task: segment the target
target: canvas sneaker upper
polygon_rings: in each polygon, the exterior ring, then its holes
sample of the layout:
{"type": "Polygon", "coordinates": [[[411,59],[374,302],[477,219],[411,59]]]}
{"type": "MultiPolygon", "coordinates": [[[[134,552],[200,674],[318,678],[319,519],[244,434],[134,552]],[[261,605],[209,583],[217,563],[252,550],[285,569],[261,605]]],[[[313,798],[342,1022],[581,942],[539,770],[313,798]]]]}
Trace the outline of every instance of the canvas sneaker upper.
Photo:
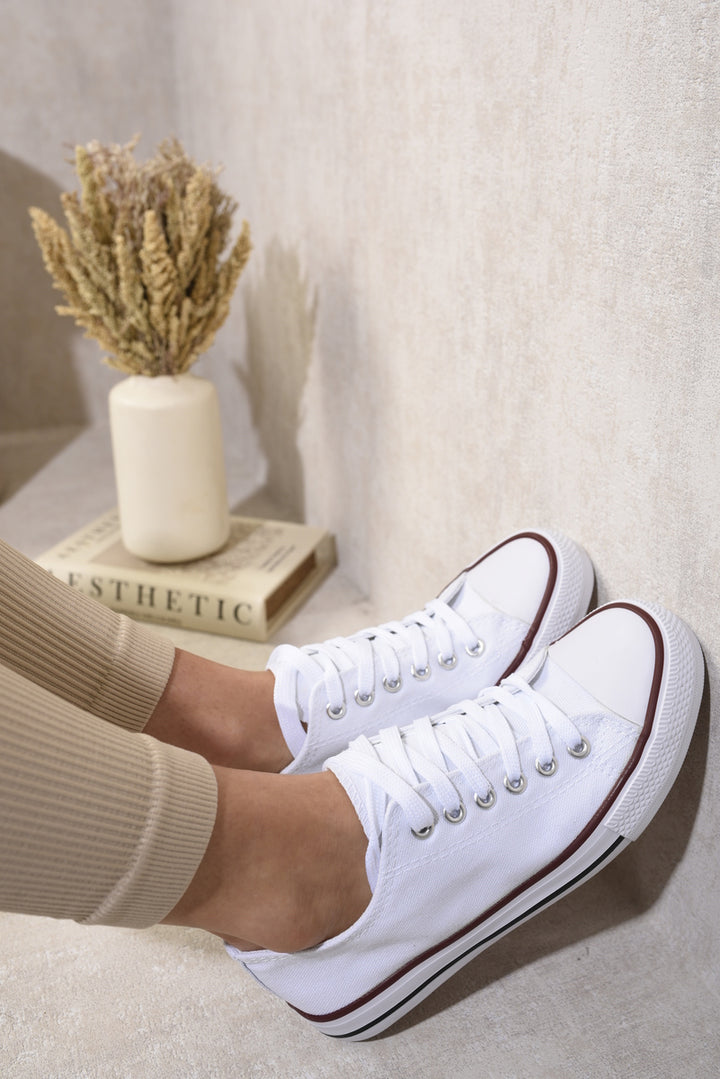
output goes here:
{"type": "Polygon", "coordinates": [[[368,737],[363,736],[327,763],[345,789],[369,838],[366,865],[373,896],[362,917],[343,934],[296,955],[228,950],[262,982],[329,1035],[364,1039],[387,1027],[489,943],[596,872],[642,831],[667,794],[684,757],[697,715],[703,684],[703,660],[696,638],[678,618],[660,608],[620,602],[595,611],[566,636],[523,664],[520,671],[455,709],[368,737]]]}
{"type": "Polygon", "coordinates": [[[427,606],[403,619],[368,628],[354,635],[300,648],[281,644],[271,655],[268,666],[275,676],[274,703],[281,727],[294,759],[285,772],[319,771],[324,761],[362,733],[373,733],[384,726],[405,724],[424,714],[437,712],[510,674],[523,660],[569,629],[587,609],[593,584],[592,564],[582,548],[559,533],[528,531],[508,537],[460,574],[427,606]]]}

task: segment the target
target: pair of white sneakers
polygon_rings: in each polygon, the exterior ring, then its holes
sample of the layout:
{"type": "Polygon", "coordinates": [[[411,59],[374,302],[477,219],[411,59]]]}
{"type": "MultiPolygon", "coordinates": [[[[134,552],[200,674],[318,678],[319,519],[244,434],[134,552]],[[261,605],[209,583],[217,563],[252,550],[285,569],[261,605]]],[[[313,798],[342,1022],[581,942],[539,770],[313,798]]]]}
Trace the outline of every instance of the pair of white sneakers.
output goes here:
{"type": "Polygon", "coordinates": [[[282,645],[271,654],[277,714],[294,759],[288,773],[330,769],[343,785],[368,836],[366,868],[373,895],[362,917],[343,934],[295,955],[227,948],[257,979],[327,1035],[360,1041],[389,1027],[488,945],[592,876],[642,832],[667,795],[684,758],[697,717],[704,681],[703,657],[695,636],[677,617],[662,608],[633,602],[611,603],[585,616],[593,588],[593,569],[586,552],[561,534],[529,531],[509,537],[457,577],[436,600],[406,619],[302,649],[282,645]]]}

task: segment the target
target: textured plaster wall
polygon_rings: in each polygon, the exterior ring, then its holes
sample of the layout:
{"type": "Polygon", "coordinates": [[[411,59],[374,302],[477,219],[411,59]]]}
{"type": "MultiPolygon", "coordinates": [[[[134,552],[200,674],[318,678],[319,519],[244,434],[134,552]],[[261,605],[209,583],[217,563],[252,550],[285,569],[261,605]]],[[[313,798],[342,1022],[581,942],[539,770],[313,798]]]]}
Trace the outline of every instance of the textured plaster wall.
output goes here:
{"type": "MultiPolygon", "coordinates": [[[[176,9],[176,77],[182,131],[200,154],[225,160],[228,178],[253,225],[256,249],[246,294],[248,365],[273,387],[262,437],[275,460],[276,492],[289,495],[279,475],[283,457],[299,479],[288,497],[312,519],[336,530],[343,567],[392,615],[422,600],[494,539],[527,523],[561,527],[587,546],[598,568],[598,601],[629,596],[660,600],[685,617],[702,637],[714,690],[718,690],[718,408],[718,147],[720,8],[716,2],[596,3],[589,0],[455,2],[243,3],[209,0],[201,21],[184,5],[176,9]]],[[[621,880],[640,905],[658,910],[674,946],[715,984],[718,970],[717,740],[706,697],[697,738],[681,781],[621,880]]]]}
{"type": "Polygon", "coordinates": [[[374,593],[404,604],[424,597],[429,577],[446,572],[504,529],[529,521],[563,526],[604,556],[599,568],[608,588],[649,590],[682,607],[706,588],[715,562],[717,365],[716,345],[718,4],[524,3],[463,3],[239,4],[212,0],[201,23],[181,4],[176,23],[180,126],[199,154],[225,161],[227,178],[253,225],[256,246],[246,299],[253,354],[281,380],[288,378],[299,401],[281,408],[275,440],[302,451],[306,512],[339,531],[346,567],[374,593]],[[281,349],[277,322],[304,323],[303,344],[281,349]]]}
{"type": "Polygon", "coordinates": [[[99,419],[105,414],[107,389],[117,377],[99,364],[99,346],[82,338],[69,319],[59,319],[52,310],[61,297],[51,287],[32,234],[27,209],[33,203],[56,215],[60,214],[59,193],[76,185],[69,161],[74,146],[94,138],[123,142],[141,130],[145,149],[174,129],[170,39],[169,0],[158,0],[152,4],[129,0],[121,5],[104,2],[58,4],[48,0],[27,0],[22,4],[0,0],[0,339],[0,434],[39,427],[73,425],[99,419]]]}

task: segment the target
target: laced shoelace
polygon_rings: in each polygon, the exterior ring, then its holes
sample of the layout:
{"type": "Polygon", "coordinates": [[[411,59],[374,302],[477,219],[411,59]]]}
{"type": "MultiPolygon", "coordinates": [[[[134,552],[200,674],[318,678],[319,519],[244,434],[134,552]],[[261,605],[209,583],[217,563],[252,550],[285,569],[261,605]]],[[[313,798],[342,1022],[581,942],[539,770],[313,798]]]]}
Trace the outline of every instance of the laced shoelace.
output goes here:
{"type": "Polygon", "coordinates": [[[357,685],[353,695],[359,705],[368,706],[375,700],[378,676],[385,691],[395,693],[401,689],[403,681],[400,654],[409,650],[411,657],[410,675],[422,681],[430,677],[433,652],[441,667],[450,670],[458,664],[457,649],[463,647],[470,656],[479,656],[484,650],[484,643],[463,617],[443,600],[434,599],[424,609],[400,621],[389,622],[349,637],[332,639],[325,642],[300,648],[290,645],[280,645],[276,651],[276,695],[290,707],[295,705],[297,692],[296,683],[298,675],[311,687],[321,675],[324,681],[327,697],[327,714],[332,719],[340,719],[345,715],[347,706],[341,672],[350,668],[357,668],[357,685]]]}
{"type": "Polygon", "coordinates": [[[591,747],[574,721],[554,703],[534,690],[521,676],[514,673],[497,686],[484,691],[477,700],[464,702],[453,711],[422,719],[403,729],[388,728],[369,740],[365,735],[355,739],[342,755],[343,767],[371,783],[400,805],[414,834],[420,839],[431,835],[441,813],[449,823],[458,823],[465,819],[467,810],[459,791],[447,774],[453,770],[465,778],[477,806],[486,810],[496,804],[497,794],[477,762],[490,754],[500,753],[505,773],[504,784],[510,793],[521,794],[527,785],[518,747],[518,737],[530,736],[536,771],[542,776],[551,776],[558,770],[552,735],[575,757],[586,757],[591,747]],[[422,784],[428,784],[433,798],[422,796],[417,789],[422,784]]]}

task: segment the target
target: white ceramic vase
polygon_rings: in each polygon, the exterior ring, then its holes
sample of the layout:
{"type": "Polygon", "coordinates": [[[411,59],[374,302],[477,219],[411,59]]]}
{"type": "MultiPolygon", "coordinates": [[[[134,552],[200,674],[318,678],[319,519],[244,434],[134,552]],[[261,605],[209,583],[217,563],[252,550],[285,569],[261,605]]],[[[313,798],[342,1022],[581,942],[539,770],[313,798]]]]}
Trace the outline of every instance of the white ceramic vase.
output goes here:
{"type": "Polygon", "coordinates": [[[177,376],[133,376],[115,385],[109,395],[111,435],[123,543],[130,552],[148,561],[173,563],[194,559],[215,552],[227,541],[230,526],[219,407],[216,390],[210,381],[187,373],[177,376]]]}

